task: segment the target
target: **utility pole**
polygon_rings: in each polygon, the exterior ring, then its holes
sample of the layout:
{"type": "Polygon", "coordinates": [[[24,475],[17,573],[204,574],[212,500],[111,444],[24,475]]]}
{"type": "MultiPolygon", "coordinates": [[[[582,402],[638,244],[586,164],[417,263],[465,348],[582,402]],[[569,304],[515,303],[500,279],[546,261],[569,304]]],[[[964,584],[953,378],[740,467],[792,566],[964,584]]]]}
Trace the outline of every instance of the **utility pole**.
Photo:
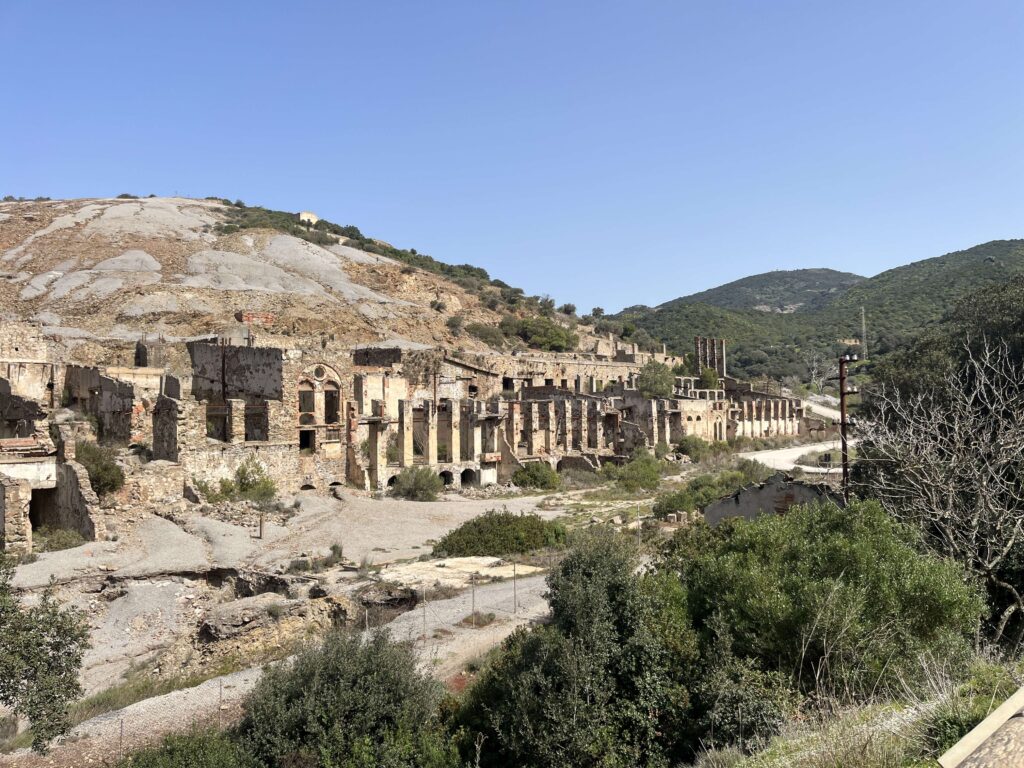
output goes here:
{"type": "Polygon", "coordinates": [[[865,361],[868,359],[868,346],[866,324],[866,316],[863,304],[861,307],[861,345],[863,357],[865,361]]]}
{"type": "Polygon", "coordinates": [[[517,615],[518,608],[517,591],[517,565],[515,560],[513,558],[513,615],[517,615]]]}
{"type": "Polygon", "coordinates": [[[841,439],[842,469],[842,490],[844,503],[849,503],[849,467],[848,428],[852,423],[847,416],[847,396],[858,392],[857,388],[847,389],[847,364],[858,361],[858,355],[844,355],[839,358],[840,435],[841,439]]]}

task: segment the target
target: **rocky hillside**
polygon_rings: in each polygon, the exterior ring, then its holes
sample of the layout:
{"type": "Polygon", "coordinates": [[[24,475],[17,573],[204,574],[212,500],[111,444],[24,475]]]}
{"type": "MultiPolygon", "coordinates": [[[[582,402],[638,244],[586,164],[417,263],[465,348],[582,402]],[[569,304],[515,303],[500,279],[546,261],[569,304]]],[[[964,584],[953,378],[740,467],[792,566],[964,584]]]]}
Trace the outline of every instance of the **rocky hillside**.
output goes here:
{"type": "Polygon", "coordinates": [[[153,198],[137,199],[54,200],[0,202],[0,314],[31,320],[66,337],[101,348],[104,339],[132,340],[144,332],[175,339],[219,332],[233,325],[240,312],[265,313],[268,325],[259,332],[273,336],[333,334],[338,341],[356,343],[391,339],[483,349],[486,345],[461,329],[467,326],[495,326],[509,314],[528,315],[531,304],[518,292],[475,268],[453,266],[364,237],[355,227],[306,228],[291,214],[249,208],[217,199],[153,198]]]}

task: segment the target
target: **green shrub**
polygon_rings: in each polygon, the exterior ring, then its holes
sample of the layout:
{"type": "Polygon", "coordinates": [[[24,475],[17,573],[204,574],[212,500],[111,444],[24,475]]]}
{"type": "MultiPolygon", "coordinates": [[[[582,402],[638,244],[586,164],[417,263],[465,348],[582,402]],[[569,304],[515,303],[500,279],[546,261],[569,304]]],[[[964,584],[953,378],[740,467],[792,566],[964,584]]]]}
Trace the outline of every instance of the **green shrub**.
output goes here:
{"type": "Polygon", "coordinates": [[[650,631],[657,605],[636,575],[638,560],[630,541],[602,527],[578,534],[569,553],[548,578],[552,621],[531,631],[522,628],[513,633],[467,696],[459,715],[464,727],[485,736],[480,767],[503,766],[668,766],[661,750],[662,739],[674,737],[676,723],[672,717],[685,705],[685,696],[670,678],[662,637],[650,631]]]}
{"type": "Polygon", "coordinates": [[[277,493],[276,484],[267,475],[265,469],[254,457],[250,456],[237,468],[233,479],[223,478],[219,480],[216,488],[206,481],[194,479],[193,484],[207,502],[213,503],[242,500],[259,501],[269,501],[275,498],[277,493]]]}
{"type": "Polygon", "coordinates": [[[92,488],[101,497],[120,490],[124,484],[124,473],[115,461],[116,451],[109,447],[90,442],[79,442],[76,447],[76,461],[84,467],[89,477],[92,488]]]}
{"type": "Polygon", "coordinates": [[[843,699],[895,690],[902,692],[920,676],[920,657],[943,658],[951,671],[967,658],[984,606],[980,593],[958,564],[920,553],[914,533],[892,520],[876,502],[857,502],[843,509],[827,504],[791,508],[785,515],[761,517],[752,522],[728,521],[712,530],[700,524],[676,533],[660,566],[682,575],[689,594],[689,609],[696,628],[707,631],[719,615],[728,617],[727,631],[734,654],[753,659],[766,671],[777,670],[790,674],[801,692],[833,695],[843,699]]]}
{"type": "Polygon", "coordinates": [[[263,766],[336,766],[346,768],[373,766],[452,768],[460,764],[441,727],[438,714],[444,688],[418,669],[418,660],[411,644],[393,643],[384,631],[363,640],[357,634],[330,632],[321,645],[306,647],[289,661],[268,667],[243,706],[244,716],[238,727],[239,740],[263,766]]]}
{"type": "Polygon", "coordinates": [[[407,467],[396,476],[394,485],[391,492],[393,496],[413,501],[434,501],[443,489],[444,485],[443,480],[428,467],[407,467]]]}
{"type": "Polygon", "coordinates": [[[513,554],[521,554],[539,549],[564,546],[566,539],[566,529],[555,521],[546,521],[535,515],[517,515],[507,511],[490,510],[483,515],[471,519],[451,531],[439,540],[433,549],[433,555],[438,557],[491,556],[502,557],[513,554]]]}
{"type": "Polygon", "coordinates": [[[228,734],[214,730],[202,730],[184,734],[172,734],[165,737],[159,745],[143,749],[133,754],[118,764],[120,768],[257,768],[257,763],[228,734]]]}
{"type": "Polygon", "coordinates": [[[273,499],[277,494],[276,484],[269,478],[264,467],[254,457],[250,456],[236,470],[234,483],[237,489],[237,493],[241,498],[254,501],[265,501],[273,499]]]}
{"type": "Polygon", "coordinates": [[[659,486],[661,478],[661,463],[645,449],[639,447],[628,462],[621,466],[607,464],[602,467],[602,473],[606,478],[615,482],[623,489],[630,492],[637,492],[643,490],[654,490],[659,486]]]}
{"type": "Polygon", "coordinates": [[[446,321],[446,325],[455,337],[460,336],[463,330],[464,322],[464,318],[460,315],[451,315],[446,321]]]}
{"type": "Polygon", "coordinates": [[[528,346],[547,351],[556,351],[563,352],[575,350],[578,344],[578,336],[572,330],[565,328],[547,317],[538,316],[519,319],[509,315],[502,319],[500,327],[505,336],[519,336],[528,346]]]}
{"type": "Polygon", "coordinates": [[[498,328],[493,326],[481,323],[470,323],[465,326],[466,332],[495,349],[501,349],[505,346],[506,338],[505,334],[498,328]]]}
{"type": "Polygon", "coordinates": [[[548,463],[541,461],[536,461],[528,463],[516,470],[512,477],[512,482],[517,486],[525,488],[535,488],[545,490],[556,490],[560,484],[560,478],[558,474],[548,463]]]}

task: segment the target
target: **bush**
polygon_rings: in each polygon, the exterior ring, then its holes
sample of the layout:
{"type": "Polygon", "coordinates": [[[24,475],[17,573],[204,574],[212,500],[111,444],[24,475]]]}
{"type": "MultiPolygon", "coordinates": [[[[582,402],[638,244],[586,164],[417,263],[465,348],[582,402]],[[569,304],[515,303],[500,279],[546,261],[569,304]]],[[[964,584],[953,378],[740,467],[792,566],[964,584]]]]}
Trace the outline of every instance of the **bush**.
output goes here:
{"type": "Polygon", "coordinates": [[[120,490],[124,484],[124,473],[115,461],[116,453],[114,449],[89,442],[79,442],[76,447],[76,459],[86,470],[93,490],[101,497],[120,490]]]}
{"type": "Polygon", "coordinates": [[[464,725],[486,737],[480,766],[587,766],[666,766],[659,741],[673,735],[671,717],[683,701],[670,678],[661,637],[648,630],[657,608],[635,572],[639,561],[629,541],[606,529],[595,529],[576,536],[569,554],[548,578],[553,622],[530,631],[519,629],[509,637],[493,663],[469,693],[459,716],[464,725]]]}
{"type": "Polygon", "coordinates": [[[194,480],[193,484],[207,502],[213,503],[242,500],[259,501],[268,501],[274,499],[277,493],[276,484],[266,474],[265,468],[251,455],[236,470],[234,479],[221,478],[216,488],[204,480],[194,480]]]}
{"type": "Polygon", "coordinates": [[[556,490],[560,484],[560,478],[558,474],[548,463],[541,461],[536,461],[528,463],[516,470],[512,477],[512,482],[517,486],[525,488],[533,488],[545,490],[556,490]]]}
{"type": "Polygon", "coordinates": [[[238,728],[239,740],[263,766],[337,766],[341,768],[361,768],[365,766],[422,766],[426,768],[455,768],[459,763],[441,728],[438,712],[444,691],[440,684],[418,670],[418,660],[411,644],[392,643],[386,632],[377,632],[364,641],[358,635],[339,632],[330,633],[321,644],[301,650],[291,661],[267,668],[243,706],[244,716],[238,728]]]}
{"type": "Polygon", "coordinates": [[[563,327],[549,318],[540,316],[518,319],[507,315],[501,322],[501,331],[508,336],[519,336],[528,346],[547,351],[565,352],[575,350],[578,344],[578,336],[571,330],[563,327]]]}
{"type": "Polygon", "coordinates": [[[567,303],[558,308],[560,313],[567,315],[573,315],[576,313],[577,309],[575,305],[571,303],[567,303]]]}
{"type": "Polygon", "coordinates": [[[393,496],[414,501],[434,501],[443,489],[444,485],[443,480],[428,467],[407,467],[397,476],[391,492],[393,496]]]}
{"type": "Polygon", "coordinates": [[[460,315],[452,315],[446,321],[446,325],[454,336],[460,336],[463,330],[464,322],[464,318],[460,315]]]}
{"type": "Polygon", "coordinates": [[[135,753],[119,763],[119,768],[256,768],[257,764],[248,754],[225,733],[211,730],[181,734],[167,735],[158,746],[147,748],[135,753]]]}
{"type": "Polygon", "coordinates": [[[607,478],[615,482],[623,489],[630,492],[635,492],[643,490],[654,490],[659,486],[661,477],[661,463],[645,449],[639,448],[634,453],[630,461],[621,466],[606,464],[602,469],[602,474],[607,478]]]}
{"type": "Polygon", "coordinates": [[[499,328],[481,323],[469,323],[464,327],[467,333],[492,347],[499,350],[505,346],[506,336],[499,328]]]}
{"type": "Polygon", "coordinates": [[[566,529],[558,522],[546,521],[535,515],[517,515],[507,511],[490,510],[483,515],[473,518],[454,529],[440,539],[433,549],[433,556],[438,557],[491,556],[502,557],[514,554],[521,554],[540,549],[564,546],[566,539],[566,529]]]}
{"type": "Polygon", "coordinates": [[[952,670],[967,657],[984,608],[981,596],[960,565],[922,554],[911,531],[895,522],[874,502],[857,502],[843,509],[827,504],[792,508],[783,516],[762,516],[753,522],[729,521],[712,530],[701,524],[675,533],[660,567],[682,575],[689,594],[689,609],[696,629],[708,630],[719,615],[729,617],[727,631],[734,654],[754,659],[765,671],[778,670],[791,675],[801,692],[831,695],[844,699],[896,689],[902,692],[920,675],[919,657],[944,658],[952,670]]]}
{"type": "Polygon", "coordinates": [[[731,443],[718,441],[710,442],[695,435],[685,435],[677,445],[678,452],[688,456],[695,462],[702,462],[745,447],[745,439],[737,439],[731,443]]]}

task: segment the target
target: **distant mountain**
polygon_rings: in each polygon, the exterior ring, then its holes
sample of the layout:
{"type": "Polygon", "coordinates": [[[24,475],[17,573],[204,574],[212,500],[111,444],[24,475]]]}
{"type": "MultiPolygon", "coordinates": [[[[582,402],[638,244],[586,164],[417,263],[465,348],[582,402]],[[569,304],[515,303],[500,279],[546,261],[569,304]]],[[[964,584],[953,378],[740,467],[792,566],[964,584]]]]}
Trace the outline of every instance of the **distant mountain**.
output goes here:
{"type": "Polygon", "coordinates": [[[746,277],[717,287],[677,299],[669,303],[704,304],[729,309],[752,309],[763,312],[789,313],[817,309],[827,304],[837,296],[866,279],[856,274],[821,268],[817,269],[779,270],[746,277]]]}
{"type": "Polygon", "coordinates": [[[867,279],[832,271],[848,283],[825,296],[806,287],[813,284],[804,273],[825,273],[820,284],[824,285],[830,270],[804,270],[761,274],[653,307],[629,307],[614,319],[632,323],[679,353],[691,350],[693,335],[719,336],[730,340],[730,366],[741,376],[769,376],[803,375],[807,358],[815,354],[839,354],[849,341],[861,337],[861,307],[866,312],[869,352],[874,357],[892,352],[945,314],[959,298],[989,286],[1001,285],[1016,275],[1024,274],[1024,240],[996,240],[964,250],[898,267],[867,279]],[[782,301],[805,293],[817,297],[793,313],[768,312],[756,309],[762,296],[782,297],[782,301]],[[787,293],[784,284],[788,275],[794,275],[792,289],[787,293]]]}

